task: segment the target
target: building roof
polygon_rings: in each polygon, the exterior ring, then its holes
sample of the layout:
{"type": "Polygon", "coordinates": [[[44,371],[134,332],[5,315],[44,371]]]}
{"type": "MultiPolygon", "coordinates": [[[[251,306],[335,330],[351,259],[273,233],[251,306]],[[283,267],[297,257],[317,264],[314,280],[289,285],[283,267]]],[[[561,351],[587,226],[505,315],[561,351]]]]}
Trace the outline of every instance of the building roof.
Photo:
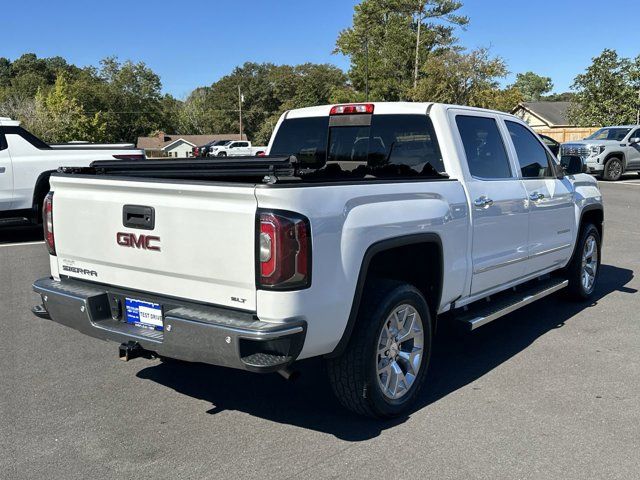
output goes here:
{"type": "Polygon", "coordinates": [[[533,115],[539,118],[550,126],[569,126],[571,125],[568,119],[568,112],[571,102],[538,101],[539,102],[524,102],[519,104],[511,113],[515,113],[521,108],[526,110],[533,115]]]}
{"type": "Polygon", "coordinates": [[[167,150],[171,149],[174,145],[181,143],[185,143],[193,147],[197,146],[197,145],[191,142],[186,140],[183,138],[179,138],[169,143],[163,147],[162,146],[162,150],[167,150]]]}
{"type": "MultiPolygon", "coordinates": [[[[148,137],[138,137],[137,142],[137,148],[148,150],[161,150],[165,147],[181,139],[188,143],[197,146],[201,146],[213,141],[220,140],[238,140],[239,134],[235,133],[203,135],[189,135],[167,134],[159,131],[157,135],[148,137]]],[[[243,134],[243,140],[246,140],[246,134],[243,134]]]]}

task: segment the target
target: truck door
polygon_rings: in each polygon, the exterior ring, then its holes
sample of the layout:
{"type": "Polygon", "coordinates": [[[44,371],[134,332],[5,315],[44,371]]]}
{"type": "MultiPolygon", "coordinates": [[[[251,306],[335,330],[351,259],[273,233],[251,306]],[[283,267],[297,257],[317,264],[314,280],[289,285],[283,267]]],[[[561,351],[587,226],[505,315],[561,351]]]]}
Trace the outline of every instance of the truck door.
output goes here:
{"type": "Polygon", "coordinates": [[[237,142],[237,155],[248,156],[252,155],[251,154],[251,150],[249,146],[249,143],[245,141],[241,141],[243,142],[237,142]]]}
{"type": "Polygon", "coordinates": [[[567,261],[572,253],[573,240],[575,235],[575,216],[573,200],[573,189],[569,179],[557,177],[552,155],[527,126],[514,120],[504,120],[511,140],[510,145],[518,161],[520,176],[527,193],[527,202],[529,206],[529,229],[527,273],[534,273],[556,266],[567,261]]]}
{"type": "Polygon", "coordinates": [[[488,113],[459,110],[453,112],[459,135],[458,149],[465,153],[467,170],[465,183],[471,203],[472,239],[472,262],[471,295],[476,295],[518,279],[525,275],[525,265],[527,258],[528,220],[528,211],[525,191],[521,181],[517,177],[513,163],[509,159],[505,142],[497,116],[488,113]]]}
{"type": "Polygon", "coordinates": [[[633,131],[628,138],[626,150],[626,155],[627,169],[632,170],[640,170],[640,142],[631,143],[631,140],[640,138],[640,128],[633,131]]]}
{"type": "Polygon", "coordinates": [[[9,152],[7,141],[4,133],[0,132],[0,211],[8,210],[12,207],[14,189],[13,180],[12,162],[9,152]]]}

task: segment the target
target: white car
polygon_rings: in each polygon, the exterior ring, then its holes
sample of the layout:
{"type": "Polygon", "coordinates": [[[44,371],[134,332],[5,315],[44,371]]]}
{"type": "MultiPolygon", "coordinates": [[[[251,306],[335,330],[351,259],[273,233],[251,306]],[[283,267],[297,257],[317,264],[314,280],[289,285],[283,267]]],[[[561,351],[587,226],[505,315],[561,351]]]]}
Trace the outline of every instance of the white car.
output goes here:
{"type": "Polygon", "coordinates": [[[223,145],[216,145],[211,147],[209,154],[209,156],[216,157],[247,156],[255,156],[264,155],[267,149],[267,146],[252,146],[251,142],[242,140],[231,141],[223,145]]]}
{"type": "Polygon", "coordinates": [[[582,301],[593,296],[598,277],[604,217],[602,199],[596,180],[577,165],[573,171],[564,168],[530,128],[515,116],[481,109],[429,103],[375,103],[313,107],[289,111],[278,121],[266,157],[236,161],[96,162],[93,169],[54,174],[45,206],[45,229],[52,274],[33,284],[43,301],[33,312],[94,337],[117,341],[122,359],[156,355],[253,371],[291,373],[295,360],[324,357],[333,390],[343,405],[360,414],[383,418],[406,412],[423,386],[438,322],[454,321],[472,330],[561,289],[582,301]]]}
{"type": "Polygon", "coordinates": [[[94,160],[109,160],[120,159],[124,160],[145,159],[144,151],[133,149],[133,144],[90,144],[78,142],[67,144],[49,145],[22,128],[19,122],[0,116],[0,226],[41,221],[41,207],[45,196],[49,191],[49,176],[64,165],[89,166],[94,160]]]}

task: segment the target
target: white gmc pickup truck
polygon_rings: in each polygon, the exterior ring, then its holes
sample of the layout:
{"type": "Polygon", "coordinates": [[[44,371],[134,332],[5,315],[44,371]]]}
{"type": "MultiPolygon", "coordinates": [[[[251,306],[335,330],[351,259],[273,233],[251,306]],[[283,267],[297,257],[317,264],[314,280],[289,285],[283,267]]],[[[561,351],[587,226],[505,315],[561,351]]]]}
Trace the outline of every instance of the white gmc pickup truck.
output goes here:
{"type": "Polygon", "coordinates": [[[43,300],[33,313],[98,338],[120,342],[120,357],[154,356],[200,362],[260,372],[290,373],[295,360],[323,356],[334,392],[346,407],[365,416],[390,417],[406,411],[423,387],[438,321],[455,321],[472,330],[560,289],[582,301],[593,294],[598,276],[603,228],[603,204],[597,184],[581,164],[561,166],[537,136],[517,117],[493,111],[431,103],[374,103],[315,107],[289,111],[281,117],[269,145],[269,156],[263,158],[182,160],[155,162],[96,162],[89,168],[67,168],[51,177],[51,191],[45,202],[45,233],[50,254],[51,276],[35,281],[34,288],[43,300]]]}
{"type": "Polygon", "coordinates": [[[132,144],[99,144],[75,143],[50,145],[37,138],[20,126],[20,122],[4,117],[0,117],[0,227],[24,223],[41,221],[41,207],[45,196],[50,189],[49,176],[63,165],[87,166],[95,160],[120,159],[131,160],[144,158],[144,151],[134,150],[132,144]]]}

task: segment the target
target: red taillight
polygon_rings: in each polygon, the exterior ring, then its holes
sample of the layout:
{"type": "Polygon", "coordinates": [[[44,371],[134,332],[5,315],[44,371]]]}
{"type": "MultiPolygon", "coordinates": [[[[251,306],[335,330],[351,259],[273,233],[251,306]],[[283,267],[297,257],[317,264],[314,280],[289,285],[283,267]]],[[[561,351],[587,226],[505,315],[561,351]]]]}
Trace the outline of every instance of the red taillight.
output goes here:
{"type": "Polygon", "coordinates": [[[281,289],[292,289],[305,288],[310,285],[311,240],[308,220],[303,216],[289,212],[263,212],[259,214],[258,260],[258,287],[281,289]]]}
{"type": "Polygon", "coordinates": [[[259,153],[258,151],[256,155],[259,157],[263,157],[266,156],[266,153],[261,151],[259,153]]]}
{"type": "Polygon", "coordinates": [[[46,196],[44,200],[43,207],[43,224],[45,241],[50,255],[56,255],[55,244],[55,240],[53,226],[53,192],[49,192],[46,196]]]}
{"type": "Polygon", "coordinates": [[[373,114],[374,110],[374,104],[350,104],[346,105],[337,105],[332,107],[330,111],[330,115],[339,115],[362,114],[373,114]]]}
{"type": "Polygon", "coordinates": [[[113,155],[114,158],[121,160],[144,160],[145,158],[146,157],[142,154],[126,154],[122,155],[113,155]]]}

